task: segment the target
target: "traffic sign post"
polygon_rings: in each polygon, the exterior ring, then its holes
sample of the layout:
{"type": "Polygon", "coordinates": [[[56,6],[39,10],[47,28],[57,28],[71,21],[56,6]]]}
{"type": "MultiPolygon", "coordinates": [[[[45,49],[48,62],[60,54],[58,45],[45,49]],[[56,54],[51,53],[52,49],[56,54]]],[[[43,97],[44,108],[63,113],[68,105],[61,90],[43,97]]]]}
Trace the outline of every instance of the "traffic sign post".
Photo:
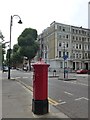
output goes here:
{"type": "MultiPolygon", "coordinates": [[[[65,69],[65,60],[67,60],[68,57],[68,55],[64,55],[63,58],[64,59],[64,78],[66,78],[65,74],[66,75],[66,69],[65,69]]],[[[69,74],[67,73],[67,74],[69,74]]],[[[67,76],[68,76],[68,75],[67,76]]]]}

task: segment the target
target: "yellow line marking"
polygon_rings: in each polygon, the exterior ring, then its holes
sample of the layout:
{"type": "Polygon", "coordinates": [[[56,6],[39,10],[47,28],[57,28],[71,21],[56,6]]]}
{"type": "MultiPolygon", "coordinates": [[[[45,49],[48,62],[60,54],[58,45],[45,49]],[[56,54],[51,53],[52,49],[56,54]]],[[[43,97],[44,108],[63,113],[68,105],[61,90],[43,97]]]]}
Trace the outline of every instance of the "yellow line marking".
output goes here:
{"type": "Polygon", "coordinates": [[[48,97],[49,103],[51,103],[53,105],[58,105],[59,103],[52,99],[48,97]]]}
{"type": "MultiPolygon", "coordinates": [[[[33,87],[31,86],[26,85],[25,83],[20,80],[17,80],[17,81],[27,88],[29,90],[32,92],[33,92],[33,87]]],[[[52,99],[48,97],[49,103],[56,106],[56,105],[60,104],[59,103],[52,99]]]]}

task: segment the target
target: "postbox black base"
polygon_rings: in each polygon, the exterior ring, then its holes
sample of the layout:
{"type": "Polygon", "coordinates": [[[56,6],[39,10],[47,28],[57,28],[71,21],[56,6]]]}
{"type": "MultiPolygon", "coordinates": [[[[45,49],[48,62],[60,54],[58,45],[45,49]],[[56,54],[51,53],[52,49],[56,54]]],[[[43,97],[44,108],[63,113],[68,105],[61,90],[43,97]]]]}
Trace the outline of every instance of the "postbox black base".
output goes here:
{"type": "Polygon", "coordinates": [[[49,107],[48,103],[48,99],[44,100],[36,100],[32,99],[32,111],[34,114],[41,115],[48,113],[48,105],[49,107]]]}

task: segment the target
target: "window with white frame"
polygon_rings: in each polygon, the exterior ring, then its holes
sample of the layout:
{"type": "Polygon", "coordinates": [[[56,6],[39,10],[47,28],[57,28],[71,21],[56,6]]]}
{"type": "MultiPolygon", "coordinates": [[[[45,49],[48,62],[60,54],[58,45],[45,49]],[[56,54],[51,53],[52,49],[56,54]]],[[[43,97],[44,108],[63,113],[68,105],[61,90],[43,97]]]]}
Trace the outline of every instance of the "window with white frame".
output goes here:
{"type": "Polygon", "coordinates": [[[59,46],[60,48],[62,45],[60,41],[59,46]]]}
{"type": "Polygon", "coordinates": [[[61,31],[61,26],[59,26],[59,30],[61,31]]]}
{"type": "Polygon", "coordinates": [[[82,58],[82,54],[80,52],[79,57],[80,58],[82,58]]]}
{"type": "Polygon", "coordinates": [[[72,36],[73,41],[75,38],[75,36],[72,36]]]}
{"type": "Polygon", "coordinates": [[[76,44],[76,49],[78,49],[78,44],[76,44]]]}
{"type": "Polygon", "coordinates": [[[78,58],[78,53],[76,53],[76,58],[78,58]]]}
{"type": "Polygon", "coordinates": [[[82,44],[79,44],[79,48],[80,50],[82,46],[80,45],[82,44]]]}
{"type": "Polygon", "coordinates": [[[66,35],[66,39],[70,38],[69,37],[69,35],[66,35]]]}
{"type": "Polygon", "coordinates": [[[67,62],[65,62],[65,66],[67,69],[67,62]]]}
{"type": "Polygon", "coordinates": [[[68,42],[66,45],[67,49],[68,47],[68,42]]]}
{"type": "Polygon", "coordinates": [[[78,37],[76,35],[76,40],[78,40],[78,37]]]}
{"type": "Polygon", "coordinates": [[[85,43],[84,48],[84,50],[87,50],[88,47],[85,43]]]}
{"type": "Polygon", "coordinates": [[[69,52],[67,52],[67,56],[69,56],[69,52]]]}
{"type": "Polygon", "coordinates": [[[63,62],[60,62],[60,68],[63,68],[63,62]]]}
{"type": "Polygon", "coordinates": [[[79,37],[80,42],[81,41],[81,37],[79,37]]]}
{"type": "Polygon", "coordinates": [[[65,27],[63,27],[63,31],[65,31],[65,27]]]}
{"type": "Polygon", "coordinates": [[[61,51],[59,51],[59,59],[61,56],[61,51]]]}
{"type": "Polygon", "coordinates": [[[73,58],[75,58],[75,53],[73,53],[73,58]]]}
{"type": "Polygon", "coordinates": [[[85,55],[85,59],[88,58],[88,53],[85,53],[84,57],[85,55]]]}

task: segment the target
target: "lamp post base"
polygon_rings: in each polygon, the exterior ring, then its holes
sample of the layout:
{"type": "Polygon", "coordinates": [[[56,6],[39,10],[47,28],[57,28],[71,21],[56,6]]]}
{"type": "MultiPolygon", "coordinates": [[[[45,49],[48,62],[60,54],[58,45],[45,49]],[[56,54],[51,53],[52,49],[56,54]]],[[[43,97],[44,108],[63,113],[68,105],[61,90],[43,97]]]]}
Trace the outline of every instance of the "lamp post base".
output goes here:
{"type": "Polygon", "coordinates": [[[48,99],[44,100],[36,100],[32,99],[32,111],[34,114],[41,115],[48,113],[48,108],[49,104],[48,103],[48,99]]]}

